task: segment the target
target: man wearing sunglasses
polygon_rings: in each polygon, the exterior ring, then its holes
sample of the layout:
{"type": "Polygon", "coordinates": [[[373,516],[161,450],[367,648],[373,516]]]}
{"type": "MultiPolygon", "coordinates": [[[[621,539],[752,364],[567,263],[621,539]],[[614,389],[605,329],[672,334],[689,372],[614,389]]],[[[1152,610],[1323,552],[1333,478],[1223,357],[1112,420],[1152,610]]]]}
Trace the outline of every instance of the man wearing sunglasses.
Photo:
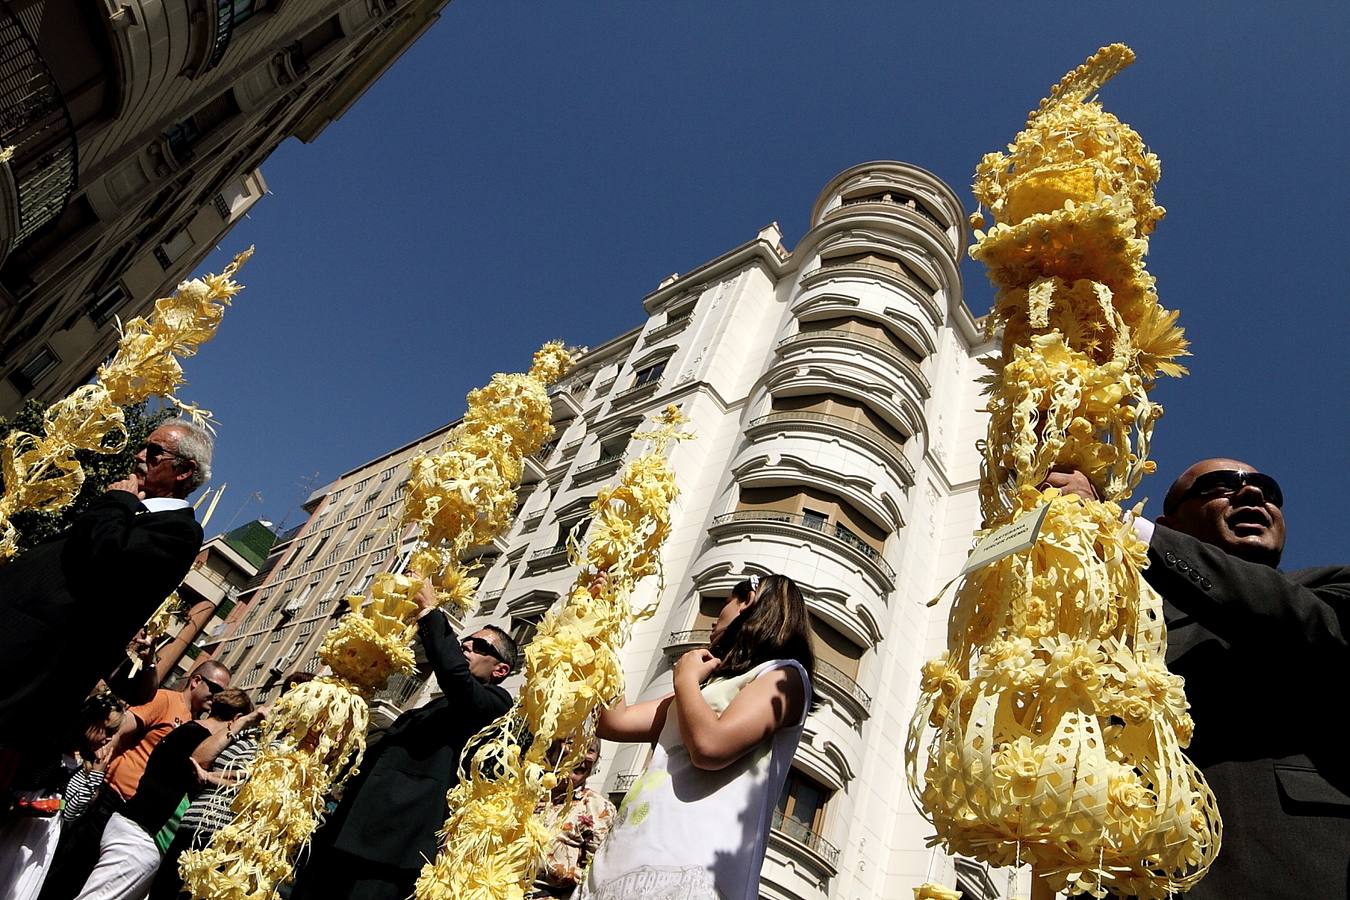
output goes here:
{"type": "Polygon", "coordinates": [[[417,594],[419,639],[442,696],[400,716],[367,753],[360,772],[346,788],[337,810],[314,838],[311,855],[296,883],[291,900],[402,900],[411,895],[421,867],[437,853],[436,833],[447,817],[446,794],[458,781],[459,758],[472,735],[510,709],[511,697],[499,684],[510,675],[517,648],[510,635],[491,624],[457,639],[446,616],[437,608],[434,590],[425,582],[417,594]]]}
{"type": "MultiPolygon", "coordinates": [[[[0,746],[31,759],[61,752],[54,742],[74,722],[82,702],[98,681],[116,668],[132,638],[170,592],[180,584],[200,548],[203,534],[185,498],[210,476],[211,436],[191,421],[175,419],[158,426],[137,453],[132,473],[111,485],[60,535],[26,551],[0,569],[0,682],[0,746]]],[[[125,698],[136,704],[149,699],[155,685],[149,680],[149,690],[125,698]]]]}
{"type": "MultiPolygon", "coordinates": [[[[1350,678],[1350,566],[1335,566],[1284,572],[1277,568],[1285,543],[1284,497],[1276,480],[1241,461],[1215,457],[1190,466],[1169,489],[1156,524],[1136,519],[1136,532],[1149,543],[1149,566],[1144,576],[1164,599],[1169,669],[1184,677],[1196,730],[1187,754],[1203,771],[1216,796],[1224,824],[1223,848],[1209,873],[1186,898],[1350,898],[1350,756],[1340,739],[1338,701],[1350,678]]],[[[1081,472],[1052,473],[1047,483],[1086,497],[1097,495],[1081,472]]]]}

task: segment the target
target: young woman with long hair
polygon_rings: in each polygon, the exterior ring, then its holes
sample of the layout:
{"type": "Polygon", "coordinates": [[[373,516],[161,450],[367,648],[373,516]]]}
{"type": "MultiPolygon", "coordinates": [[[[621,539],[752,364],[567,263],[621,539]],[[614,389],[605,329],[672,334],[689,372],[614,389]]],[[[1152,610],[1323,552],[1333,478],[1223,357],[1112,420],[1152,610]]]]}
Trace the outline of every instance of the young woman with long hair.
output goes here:
{"type": "Polygon", "coordinates": [[[773,810],[787,775],[811,704],[814,663],[808,613],[799,588],[786,576],[772,575],[737,584],[712,629],[709,647],[688,651],[674,667],[674,692],[659,699],[629,706],[622,700],[600,714],[597,732],[604,739],[655,744],[647,769],[628,792],[610,834],[596,856],[578,900],[653,900],[670,895],[689,900],[755,900],[773,810]]]}

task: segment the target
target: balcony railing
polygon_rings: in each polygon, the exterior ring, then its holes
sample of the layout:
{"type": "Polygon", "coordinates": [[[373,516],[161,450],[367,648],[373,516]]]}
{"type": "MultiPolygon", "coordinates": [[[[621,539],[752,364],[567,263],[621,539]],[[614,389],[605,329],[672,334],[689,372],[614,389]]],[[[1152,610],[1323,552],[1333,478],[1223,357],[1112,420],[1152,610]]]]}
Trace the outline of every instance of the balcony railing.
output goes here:
{"type": "Polygon", "coordinates": [[[837,868],[839,852],[835,846],[807,825],[790,816],[785,816],[781,811],[775,810],[771,825],[774,830],[795,841],[802,844],[825,860],[831,868],[837,868]]]}
{"type": "Polygon", "coordinates": [[[579,467],[574,474],[577,476],[581,476],[617,463],[623,459],[624,454],[621,450],[620,452],[610,453],[605,454],[595,461],[579,467]]]}
{"type": "Polygon", "coordinates": [[[913,466],[900,452],[899,442],[887,436],[868,425],[842,416],[806,410],[799,411],[781,411],[767,414],[752,420],[748,427],[752,429],[780,423],[806,422],[830,425],[849,432],[861,434],[869,439],[904,471],[912,484],[914,476],[913,466]]]}
{"type": "Polygon", "coordinates": [[[908,198],[887,200],[879,198],[861,198],[850,200],[843,200],[840,206],[828,211],[833,213],[844,208],[865,205],[877,205],[883,207],[899,207],[907,210],[929,221],[941,231],[945,231],[947,227],[941,221],[918,202],[908,198]]]}
{"type": "Polygon", "coordinates": [[[644,338],[644,346],[654,343],[672,335],[679,333],[688,328],[692,320],[692,316],[685,316],[663,324],[647,333],[644,338]]]}
{"type": "Polygon", "coordinates": [[[215,0],[214,23],[210,51],[201,71],[207,71],[219,64],[231,40],[235,22],[235,0],[215,0]]]}
{"type": "Polygon", "coordinates": [[[402,710],[413,700],[426,684],[426,678],[395,673],[389,677],[386,687],[375,694],[374,699],[378,701],[382,700],[402,710]]]}
{"type": "Polygon", "coordinates": [[[568,551],[567,543],[562,543],[549,548],[537,551],[531,554],[528,560],[529,565],[536,565],[556,557],[565,557],[568,551]]]}
{"type": "Polygon", "coordinates": [[[770,510],[743,510],[718,516],[713,523],[714,527],[735,522],[760,522],[791,525],[808,529],[845,544],[869,560],[892,582],[895,578],[895,571],[879,552],[853,533],[827,521],[794,513],[778,512],[770,510]]]}
{"type": "Polygon", "coordinates": [[[10,246],[18,246],[61,214],[77,183],[77,147],[74,127],[60,90],[37,46],[8,4],[0,4],[0,147],[12,148],[13,154],[9,163],[17,194],[17,227],[10,246]]]}
{"type": "Polygon", "coordinates": [[[918,365],[893,344],[884,340],[864,334],[838,329],[803,331],[780,340],[777,346],[780,349],[815,339],[826,339],[839,340],[869,346],[880,350],[897,363],[921,385],[926,393],[932,389],[930,384],[918,365]]]}
{"type": "Polygon", "coordinates": [[[618,776],[615,782],[614,792],[622,792],[626,794],[631,788],[634,783],[641,777],[641,773],[632,773],[618,776]]]}
{"type": "Polygon", "coordinates": [[[845,693],[861,706],[864,711],[870,711],[871,699],[870,695],[860,687],[854,678],[836,666],[824,660],[818,658],[815,662],[815,671],[819,679],[830,683],[845,693]]]}

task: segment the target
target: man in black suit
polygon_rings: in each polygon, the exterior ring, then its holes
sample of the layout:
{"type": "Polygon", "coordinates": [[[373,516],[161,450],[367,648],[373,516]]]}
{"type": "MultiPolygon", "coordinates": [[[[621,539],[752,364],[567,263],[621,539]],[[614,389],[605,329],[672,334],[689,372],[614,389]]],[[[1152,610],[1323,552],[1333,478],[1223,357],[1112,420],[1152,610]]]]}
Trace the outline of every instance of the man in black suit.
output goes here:
{"type": "MultiPolygon", "coordinates": [[[[1282,493],[1275,480],[1239,460],[1206,459],[1188,468],[1171,487],[1156,525],[1137,519],[1136,530],[1149,544],[1150,565],[1144,576],[1165,600],[1169,669],[1184,677],[1197,731],[1187,754],[1201,768],[1215,794],[1224,824],[1223,847],[1209,874],[1187,896],[1192,899],[1350,898],[1350,759],[1340,735],[1341,693],[1350,683],[1350,566],[1331,566],[1285,573],[1277,569],[1286,540],[1282,493]]],[[[1052,473],[1049,483],[1084,496],[1096,496],[1081,473],[1052,473]]]]}
{"type": "Polygon", "coordinates": [[[297,881],[291,900],[403,900],[411,895],[421,867],[437,855],[436,834],[448,816],[446,794],[458,781],[458,767],[465,744],[476,732],[509,710],[512,698],[499,684],[509,675],[517,649],[511,637],[499,627],[487,626],[460,640],[452,634],[448,618],[437,609],[433,591],[425,582],[417,597],[419,607],[418,634],[442,696],[399,717],[366,756],[360,772],[346,788],[336,812],[315,837],[311,855],[297,881]]]}
{"type": "Polygon", "coordinates": [[[185,498],[210,476],[211,435],[190,421],[178,419],[157,426],[137,454],[135,468],[127,478],[113,484],[66,531],[0,567],[0,745],[22,769],[63,748],[56,747],[89,692],[118,665],[129,642],[162,601],[181,583],[201,545],[203,534],[185,498]]]}

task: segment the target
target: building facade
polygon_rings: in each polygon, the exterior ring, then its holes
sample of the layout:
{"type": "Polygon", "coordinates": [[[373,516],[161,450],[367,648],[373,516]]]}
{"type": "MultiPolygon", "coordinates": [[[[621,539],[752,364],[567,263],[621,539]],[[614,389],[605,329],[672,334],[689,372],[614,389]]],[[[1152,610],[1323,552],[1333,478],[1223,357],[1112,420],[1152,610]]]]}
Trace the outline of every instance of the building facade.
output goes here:
{"type": "Polygon", "coordinates": [[[172,682],[189,671],[200,657],[202,638],[224,624],[232,611],[238,597],[247,587],[267,558],[278,537],[260,521],[254,521],[212,538],[204,543],[177,592],[184,618],[170,638],[157,650],[157,683],[172,682]]]}
{"type": "MultiPolygon", "coordinates": [[[[819,660],[817,698],[775,819],[761,889],[766,899],[901,898],[926,879],[960,882],[968,898],[1010,896],[1007,876],[924,849],[931,829],[912,805],[902,772],[907,725],[917,698],[921,664],[944,648],[947,604],[925,605],[963,564],[979,522],[977,441],[984,433],[978,357],[996,349],[963,301],[958,264],[967,241],[961,202],[947,186],[924,170],[897,161],[851,167],[828,183],[813,208],[810,230],[790,253],[775,226],[688,273],[669,277],[643,301],[646,322],[590,351],[552,393],[556,438],[527,463],[515,524],[501,539],[472,551],[483,573],[478,607],[464,627],[496,622],[527,642],[545,611],[565,597],[576,573],[568,566],[568,535],[583,536],[595,492],[644,448],[632,435],[666,404],[678,403],[698,437],[669,451],[681,492],[664,556],[664,589],[651,578],[632,599],[657,611],[636,627],[623,658],[630,702],[670,691],[672,664],[681,652],[701,644],[732,586],[750,574],[784,573],[800,583],[810,606],[819,660]]],[[[318,667],[314,654],[345,593],[362,590],[378,570],[397,569],[412,547],[384,523],[395,515],[409,456],[444,439],[440,431],[347,473],[310,498],[311,517],[235,629],[215,648],[247,689],[271,690],[291,667],[318,667]]],[[[646,763],[648,747],[607,745],[593,782],[620,796],[646,763]]],[[[376,704],[383,720],[430,697],[436,685],[424,675],[392,684],[376,704]]]]}
{"type": "Polygon", "coordinates": [[[0,4],[0,359],[0,415],[10,414],[27,398],[54,401],[88,379],[117,343],[114,319],[146,314],[153,299],[172,290],[267,191],[259,165],[286,137],[309,142],[342,113],[435,21],[447,0],[6,0],[0,4]]]}

